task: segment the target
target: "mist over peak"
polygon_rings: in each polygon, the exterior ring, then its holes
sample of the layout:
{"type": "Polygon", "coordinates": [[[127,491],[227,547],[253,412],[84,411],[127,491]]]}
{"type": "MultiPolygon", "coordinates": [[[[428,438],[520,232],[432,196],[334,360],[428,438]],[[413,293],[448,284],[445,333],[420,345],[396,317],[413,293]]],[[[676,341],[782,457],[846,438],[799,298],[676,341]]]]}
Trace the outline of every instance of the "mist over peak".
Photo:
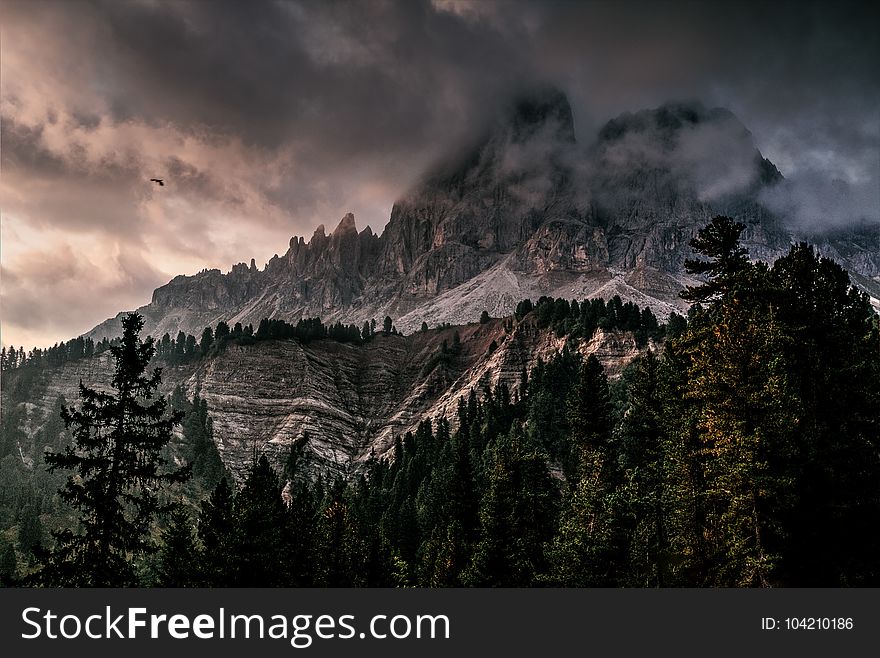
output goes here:
{"type": "Polygon", "coordinates": [[[777,185],[762,191],[760,199],[769,209],[781,217],[792,228],[819,235],[838,232],[851,227],[859,230],[880,231],[880,190],[872,183],[861,182],[853,183],[837,178],[830,178],[823,172],[808,170],[796,174],[777,185]]]}
{"type": "Polygon", "coordinates": [[[555,129],[551,137],[563,142],[572,143],[576,141],[575,136],[573,112],[567,95],[556,87],[538,87],[518,94],[513,100],[502,121],[502,125],[508,125],[515,141],[527,141],[537,133],[545,130],[548,126],[555,129]]]}
{"type": "Polygon", "coordinates": [[[598,133],[598,142],[612,142],[621,138],[630,133],[652,133],[666,140],[673,140],[680,130],[685,128],[716,121],[737,120],[733,113],[726,109],[719,107],[708,109],[699,99],[681,102],[669,102],[653,109],[645,109],[634,112],[625,112],[607,122],[598,133]]]}

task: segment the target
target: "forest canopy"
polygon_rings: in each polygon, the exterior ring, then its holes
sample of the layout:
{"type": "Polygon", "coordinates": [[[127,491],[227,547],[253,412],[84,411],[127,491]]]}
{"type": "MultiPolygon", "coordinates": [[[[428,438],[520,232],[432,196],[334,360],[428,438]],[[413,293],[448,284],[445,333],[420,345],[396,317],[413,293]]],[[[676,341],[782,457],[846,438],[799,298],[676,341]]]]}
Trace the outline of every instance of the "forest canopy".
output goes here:
{"type": "MultiPolygon", "coordinates": [[[[563,336],[589,337],[598,329],[615,328],[635,333],[643,352],[617,379],[610,381],[599,360],[567,348],[523,375],[520,385],[471,390],[451,418],[424,419],[415,431],[397,438],[390,456],[370,459],[353,479],[313,476],[306,435],[294,443],[283,465],[256,454],[240,488],[232,482],[210,450],[210,410],[200,398],[171,407],[188,406],[198,471],[211,479],[209,496],[175,508],[161,520],[159,550],[135,569],[146,586],[732,586],[736,587],[880,585],[880,372],[880,327],[867,296],[852,286],[844,269],[806,244],[796,244],[772,265],[750,261],[739,240],[743,225],[718,216],[691,242],[698,255],[686,267],[704,281],[682,293],[693,305],[687,321],[676,315],[662,326],[650,311],[616,299],[575,302],[547,298],[518,304],[513,322],[529,316],[563,336]]],[[[206,330],[197,348],[205,356],[225,341],[274,339],[368,341],[376,331],[307,321],[292,325],[265,320],[255,331],[237,327],[206,330]]],[[[7,583],[29,571],[8,559],[9,547],[0,554],[7,583]]],[[[395,331],[387,317],[383,333],[395,331]]]]}

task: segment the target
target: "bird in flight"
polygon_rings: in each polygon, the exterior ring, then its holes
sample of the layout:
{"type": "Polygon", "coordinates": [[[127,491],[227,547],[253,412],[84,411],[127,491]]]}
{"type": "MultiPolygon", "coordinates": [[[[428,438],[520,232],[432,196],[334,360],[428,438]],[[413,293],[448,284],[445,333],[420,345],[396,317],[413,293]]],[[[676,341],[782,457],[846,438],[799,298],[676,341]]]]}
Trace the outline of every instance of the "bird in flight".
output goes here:
{"type": "Polygon", "coordinates": [[[163,179],[153,178],[151,178],[150,181],[156,183],[160,186],[164,186],[164,182],[163,179]]]}

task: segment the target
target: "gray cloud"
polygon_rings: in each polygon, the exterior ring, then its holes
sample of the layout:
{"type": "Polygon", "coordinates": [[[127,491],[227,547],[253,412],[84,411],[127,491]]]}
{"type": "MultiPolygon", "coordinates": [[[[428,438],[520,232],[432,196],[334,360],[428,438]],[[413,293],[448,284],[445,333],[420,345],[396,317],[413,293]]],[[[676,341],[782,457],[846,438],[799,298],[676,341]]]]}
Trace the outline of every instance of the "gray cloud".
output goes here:
{"type": "Polygon", "coordinates": [[[764,192],[761,200],[769,208],[800,229],[816,233],[856,224],[880,224],[880,188],[875,184],[852,184],[840,179],[829,179],[825,172],[808,170],[800,172],[795,176],[764,192]]]}
{"type": "MultiPolygon", "coordinates": [[[[34,331],[14,319],[34,291],[9,284],[24,279],[32,253],[49,257],[64,245],[104,245],[134,262],[149,263],[152,274],[142,279],[127,276],[120,258],[105,258],[101,266],[116,272],[120,292],[111,311],[83,299],[56,330],[58,339],[80,332],[121,308],[146,302],[155,278],[257,258],[264,262],[294,234],[309,235],[318,223],[332,224],[348,210],[380,231],[393,202],[438,156],[478,133],[512,91],[544,81],[564,89],[572,100],[579,140],[586,145],[604,122],[620,113],[691,97],[731,109],[754,135],[757,145],[792,182],[772,202],[799,221],[845,223],[852,214],[871,216],[880,182],[880,98],[874,62],[880,61],[877,5],[860,2],[693,3],[689,2],[504,2],[452,0],[350,2],[270,1],[252,3],[151,0],[74,2],[6,0],[2,5],[0,116],[2,160],[4,338],[34,331]],[[836,197],[817,191],[836,178],[850,191],[836,197]],[[168,178],[167,188],[156,191],[145,180],[155,175],[168,178]]],[[[748,179],[738,151],[716,171],[694,166],[708,149],[724,150],[726,134],[696,134],[681,144],[676,161],[692,168],[704,195],[720,194],[748,179]]],[[[53,300],[59,310],[67,303],[61,295],[53,300]]]]}

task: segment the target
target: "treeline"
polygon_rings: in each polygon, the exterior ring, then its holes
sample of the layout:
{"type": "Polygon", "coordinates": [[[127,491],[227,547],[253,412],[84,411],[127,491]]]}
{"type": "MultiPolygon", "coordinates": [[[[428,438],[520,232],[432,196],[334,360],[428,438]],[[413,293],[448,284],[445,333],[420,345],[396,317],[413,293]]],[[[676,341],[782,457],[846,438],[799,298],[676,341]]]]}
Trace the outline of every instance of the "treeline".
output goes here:
{"type": "MultiPolygon", "coordinates": [[[[251,324],[243,325],[238,321],[231,329],[226,321],[220,321],[215,328],[205,327],[200,338],[180,332],[174,340],[167,332],[156,343],[156,356],[173,364],[182,363],[220,352],[230,343],[238,345],[251,345],[263,340],[295,340],[304,344],[318,340],[332,340],[343,343],[361,344],[373,338],[377,334],[375,320],[365,323],[361,329],[352,324],[347,325],[340,322],[333,324],[325,324],[318,318],[304,318],[294,324],[281,319],[264,318],[259,322],[256,332],[251,324]]],[[[386,317],[382,331],[386,335],[396,333],[390,317],[386,317]]]]}
{"type": "MultiPolygon", "coordinates": [[[[167,332],[155,341],[155,356],[171,365],[187,363],[222,351],[230,342],[237,345],[250,345],[263,340],[296,340],[304,344],[317,340],[332,340],[343,343],[362,344],[372,339],[377,333],[376,320],[365,322],[362,327],[338,322],[326,325],[318,318],[303,318],[294,324],[281,319],[263,318],[255,331],[252,324],[236,323],[231,329],[227,322],[221,321],[214,327],[205,327],[199,337],[179,331],[175,338],[167,332]]],[[[529,298],[517,304],[514,316],[518,322],[533,312],[541,328],[551,327],[559,337],[590,338],[597,329],[632,331],[639,347],[644,347],[650,339],[658,341],[669,335],[677,335],[686,323],[685,318],[673,313],[665,324],[660,324],[650,308],[641,309],[632,302],[624,302],[616,295],[606,303],[603,299],[577,301],[543,296],[534,304],[529,298]]],[[[90,338],[79,337],[46,349],[34,348],[28,352],[21,348],[0,349],[0,370],[5,371],[21,368],[58,367],[68,362],[100,354],[119,343],[119,338],[95,342],[90,338]]],[[[380,332],[385,335],[400,335],[391,317],[385,316],[380,332]]],[[[487,323],[491,318],[484,310],[479,323],[487,323]]],[[[421,332],[429,331],[428,323],[422,322],[421,332]]],[[[451,326],[447,322],[437,326],[442,330],[451,326]]]]}
{"type": "MultiPolygon", "coordinates": [[[[302,343],[327,339],[345,343],[361,344],[373,338],[377,334],[376,321],[365,322],[361,329],[355,325],[338,322],[326,325],[318,318],[304,318],[293,324],[281,319],[263,318],[255,331],[252,324],[242,325],[239,321],[231,329],[226,321],[221,321],[214,327],[205,327],[200,337],[180,331],[174,339],[167,332],[155,342],[155,356],[170,364],[182,364],[222,351],[228,343],[248,345],[265,340],[294,339],[302,343]]],[[[0,369],[6,371],[22,368],[58,367],[68,362],[101,354],[120,342],[119,337],[109,340],[105,338],[96,343],[90,338],[79,337],[45,349],[35,348],[29,351],[13,347],[0,349],[0,369]]],[[[391,334],[399,335],[390,317],[386,317],[381,332],[386,335],[391,334]]]]}
{"type": "Polygon", "coordinates": [[[29,351],[25,351],[24,347],[18,348],[11,346],[8,351],[5,347],[0,348],[0,370],[7,371],[19,368],[31,368],[58,367],[68,362],[90,357],[107,351],[111,345],[118,344],[118,339],[111,341],[106,338],[96,343],[90,338],[77,337],[66,342],[63,341],[45,349],[35,348],[29,351]]]}
{"type": "Polygon", "coordinates": [[[551,327],[559,337],[565,336],[590,339],[597,329],[606,330],[617,329],[634,333],[638,347],[647,346],[649,338],[655,341],[661,340],[667,335],[676,336],[682,332],[686,324],[686,319],[673,312],[668,319],[666,324],[661,325],[651,309],[647,306],[642,309],[633,302],[623,302],[618,294],[607,302],[602,299],[591,299],[580,302],[561,298],[541,297],[534,306],[530,299],[517,304],[514,315],[519,320],[533,312],[541,328],[551,327]]]}

